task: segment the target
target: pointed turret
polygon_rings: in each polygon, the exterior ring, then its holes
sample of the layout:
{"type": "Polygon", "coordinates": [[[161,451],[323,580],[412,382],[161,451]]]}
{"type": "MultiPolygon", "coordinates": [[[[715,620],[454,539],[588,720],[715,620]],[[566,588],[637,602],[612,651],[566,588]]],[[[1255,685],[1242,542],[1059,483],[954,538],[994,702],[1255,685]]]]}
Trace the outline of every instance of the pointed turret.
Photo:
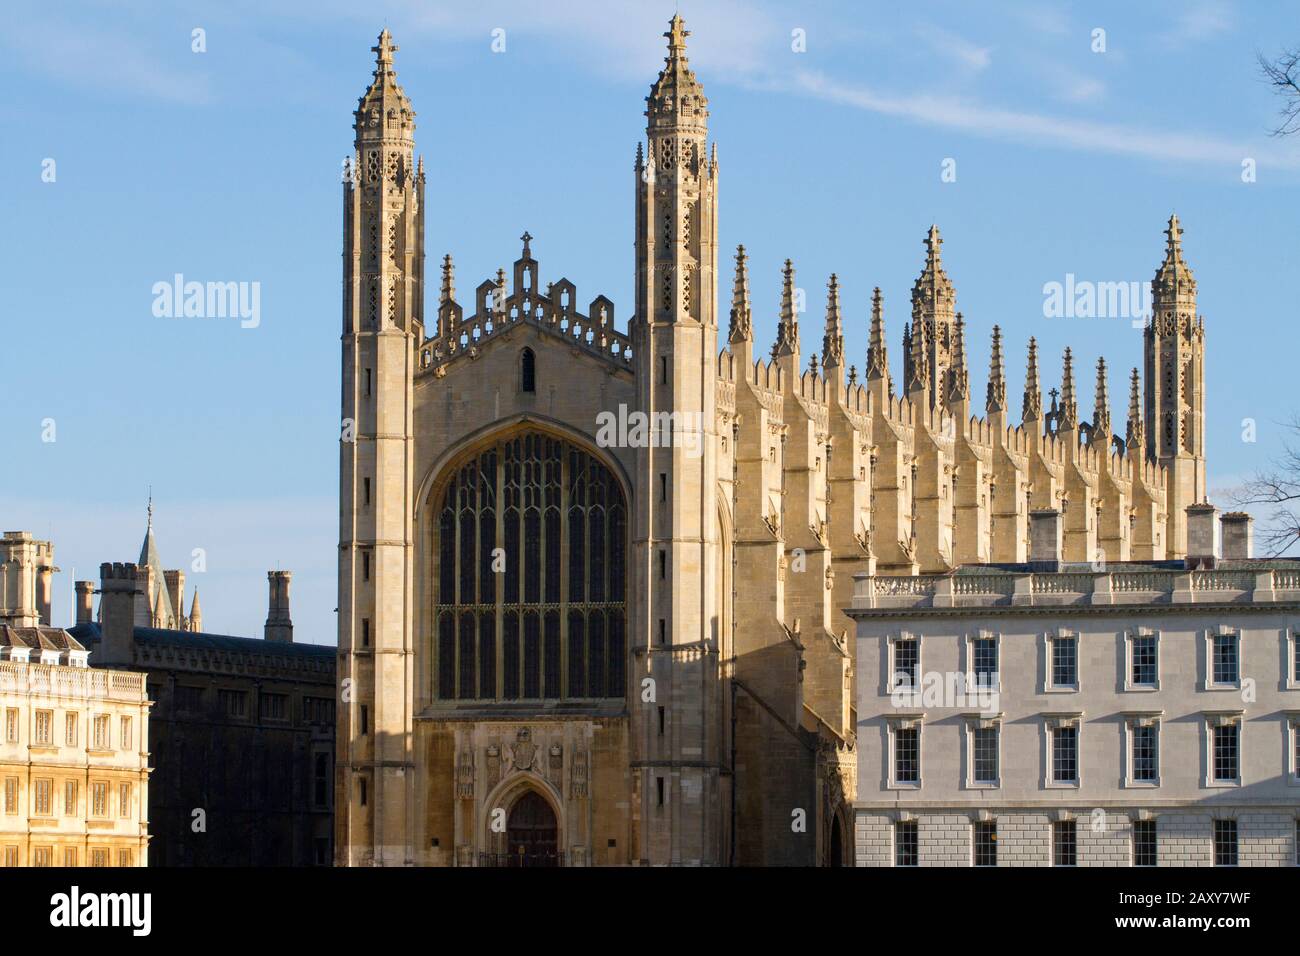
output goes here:
{"type": "MultiPolygon", "coordinates": [[[[147,508],[147,527],[138,562],[139,567],[147,567],[152,571],[151,580],[151,593],[146,596],[145,617],[149,618],[148,626],[170,628],[175,626],[175,621],[166,587],[165,575],[156,545],[152,525],[152,500],[150,496],[147,508]]],[[[138,620],[137,624],[145,624],[145,620],[138,620]]]]}
{"type": "Polygon", "coordinates": [[[937,225],[932,225],[924,242],[926,249],[926,262],[912,289],[912,329],[914,350],[918,345],[925,351],[925,360],[922,364],[913,359],[912,375],[908,383],[909,394],[920,384],[926,389],[926,399],[932,407],[943,406],[950,383],[947,374],[953,363],[952,351],[955,316],[955,290],[943,267],[941,256],[942,239],[937,225]]]}
{"type": "Polygon", "coordinates": [[[794,272],[791,260],[787,259],[784,266],[780,318],[778,325],[777,338],[772,351],[773,357],[792,355],[797,357],[799,348],[798,320],[795,297],[794,272]]]}
{"type": "Polygon", "coordinates": [[[1126,436],[1126,451],[1129,456],[1144,460],[1146,455],[1145,442],[1145,432],[1142,412],[1140,390],[1140,377],[1138,368],[1134,367],[1131,372],[1130,385],[1130,394],[1126,436]]]}
{"type": "MultiPolygon", "coordinates": [[[[379,36],[377,45],[371,48],[376,55],[376,63],[372,82],[360,100],[355,116],[358,139],[387,139],[398,138],[410,140],[415,128],[415,115],[410,102],[397,80],[394,64],[394,54],[399,48],[393,44],[390,32],[385,28],[379,36]]],[[[370,182],[369,169],[363,171],[363,181],[370,182]]],[[[377,170],[375,180],[379,178],[377,170]]]]}
{"type": "Polygon", "coordinates": [[[744,246],[740,244],[737,248],[732,302],[730,316],[728,341],[734,345],[746,341],[752,341],[752,323],[747,258],[744,246]]]}
{"type": "Polygon", "coordinates": [[[674,15],[664,36],[668,41],[668,55],[647,99],[647,116],[651,128],[688,128],[701,131],[705,128],[708,114],[707,101],[701,85],[690,68],[686,53],[686,38],[690,36],[680,15],[674,15]]]}
{"type": "Polygon", "coordinates": [[[187,629],[191,632],[198,632],[202,631],[202,616],[199,598],[198,589],[194,588],[187,625],[187,629]]]}
{"type": "Polygon", "coordinates": [[[1092,443],[1104,451],[1109,447],[1112,427],[1109,403],[1106,365],[1104,357],[1099,357],[1097,365],[1097,375],[1092,430],[1092,443]]]}
{"type": "Polygon", "coordinates": [[[1077,404],[1074,381],[1072,351],[1068,346],[1064,352],[1062,385],[1058,424],[1058,432],[1073,432],[1077,429],[1078,421],[1077,404]]]}
{"type": "Polygon", "coordinates": [[[986,411],[991,414],[995,412],[1004,412],[1006,408],[1006,385],[1000,326],[994,325],[992,332],[992,340],[989,378],[986,395],[986,411]]]}
{"type": "Polygon", "coordinates": [[[452,257],[450,253],[444,256],[442,264],[441,275],[440,304],[446,304],[455,300],[454,273],[454,265],[452,257]]]}
{"type": "Polygon", "coordinates": [[[906,388],[909,397],[915,404],[932,401],[929,393],[931,382],[928,345],[930,337],[928,327],[923,320],[914,320],[911,331],[910,342],[910,374],[906,388]]]}
{"type": "Polygon", "coordinates": [[[871,321],[869,336],[869,344],[866,368],[866,375],[868,380],[888,377],[888,368],[887,349],[883,315],[883,301],[880,287],[873,288],[871,321]]]}
{"type": "Polygon", "coordinates": [[[1195,303],[1196,285],[1193,273],[1183,258],[1181,238],[1183,232],[1176,214],[1172,214],[1168,221],[1166,231],[1166,255],[1153,280],[1153,294],[1169,300],[1195,303]]]}
{"type": "Polygon", "coordinates": [[[946,399],[949,408],[968,402],[969,397],[969,384],[964,343],[964,318],[959,311],[955,317],[952,356],[952,365],[948,374],[949,380],[946,399]]]}
{"type": "Polygon", "coordinates": [[[1042,420],[1042,394],[1039,379],[1036,338],[1031,336],[1028,347],[1027,369],[1022,406],[1022,418],[1025,422],[1042,420]]]}
{"type": "Polygon", "coordinates": [[[825,329],[822,350],[822,362],[824,369],[842,368],[844,360],[844,344],[837,275],[833,273],[829,278],[825,329]]]}
{"type": "Polygon", "coordinates": [[[902,339],[903,363],[903,391],[906,392],[912,378],[912,343],[911,324],[905,322],[902,339]]]}

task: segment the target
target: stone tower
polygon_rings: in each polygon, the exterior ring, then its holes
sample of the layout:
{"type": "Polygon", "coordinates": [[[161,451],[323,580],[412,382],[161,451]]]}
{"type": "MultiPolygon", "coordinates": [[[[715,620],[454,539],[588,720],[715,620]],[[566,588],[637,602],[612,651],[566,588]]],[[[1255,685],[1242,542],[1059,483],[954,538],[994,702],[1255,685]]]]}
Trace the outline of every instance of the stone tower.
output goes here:
{"type": "Polygon", "coordinates": [[[336,851],[339,864],[404,863],[412,824],[410,728],[412,593],[409,575],[412,552],[412,386],[417,343],[422,342],[424,174],[414,163],[415,114],[392,69],[395,48],[387,29],[379,36],[373,80],[355,111],[355,152],[344,173],[344,289],[342,346],[342,427],[340,451],[339,681],[351,691],[340,700],[337,725],[339,788],[336,798],[336,851]]]}
{"type": "Polygon", "coordinates": [[[1148,456],[1166,468],[1165,550],[1173,556],[1187,553],[1186,507],[1207,499],[1205,466],[1204,321],[1197,313],[1197,289],[1193,273],[1182,257],[1181,228],[1175,214],[1168,221],[1166,257],[1154,276],[1152,290],[1152,320],[1145,331],[1145,415],[1148,456]]]}
{"type": "Polygon", "coordinates": [[[718,863],[722,852],[722,755],[719,669],[724,639],[720,602],[720,503],[717,490],[716,367],[717,161],[706,153],[708,102],[687,61],[684,22],[674,15],[667,33],[668,57],[647,98],[647,152],[636,169],[636,317],[632,331],[639,408],[651,417],[651,446],[636,449],[633,595],[645,605],[634,612],[634,686],[648,676],[654,680],[656,703],[632,707],[634,793],[641,815],[641,856],[651,863],[718,863]],[[658,707],[664,708],[662,733],[658,707]]]}

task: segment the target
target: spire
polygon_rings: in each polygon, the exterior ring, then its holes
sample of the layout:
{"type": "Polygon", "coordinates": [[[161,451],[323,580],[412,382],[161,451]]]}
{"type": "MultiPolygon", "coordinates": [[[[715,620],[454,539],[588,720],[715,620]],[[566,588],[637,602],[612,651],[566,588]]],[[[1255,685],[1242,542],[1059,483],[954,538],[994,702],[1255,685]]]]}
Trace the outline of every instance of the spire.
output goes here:
{"type": "Polygon", "coordinates": [[[188,630],[192,632],[198,632],[202,630],[202,617],[197,586],[193,593],[188,621],[188,630]]]}
{"type": "Polygon", "coordinates": [[[910,343],[910,376],[907,383],[906,389],[909,394],[917,390],[926,390],[930,379],[928,344],[928,326],[922,321],[914,318],[914,323],[911,330],[910,343]]]}
{"type": "Polygon", "coordinates": [[[903,374],[904,392],[912,379],[912,340],[911,327],[910,323],[905,323],[903,333],[902,347],[904,364],[903,374]]]}
{"type": "Polygon", "coordinates": [[[139,567],[149,567],[152,571],[151,593],[148,597],[148,606],[156,623],[152,626],[165,627],[173,627],[175,620],[166,586],[166,580],[156,544],[152,524],[152,500],[150,496],[147,512],[147,527],[138,562],[139,567]]]}
{"type": "Polygon", "coordinates": [[[1029,341],[1027,368],[1022,410],[1022,417],[1025,421],[1042,419],[1042,395],[1039,380],[1036,339],[1032,336],[1029,341]]]}
{"type": "Polygon", "coordinates": [[[1100,444],[1103,449],[1109,446],[1112,428],[1109,404],[1106,363],[1104,357],[1099,357],[1097,365],[1097,380],[1095,390],[1095,397],[1093,419],[1093,444],[1100,444]]]}
{"type": "Polygon", "coordinates": [[[989,378],[986,396],[986,411],[990,413],[997,412],[1002,412],[1006,410],[1006,385],[1000,326],[993,326],[989,378]]]}
{"type": "Polygon", "coordinates": [[[968,400],[969,396],[969,385],[964,342],[964,319],[962,313],[958,312],[955,319],[952,367],[949,371],[948,403],[954,404],[968,400]]]}
{"type": "Polygon", "coordinates": [[[872,302],[872,312],[866,373],[868,381],[880,379],[888,380],[888,365],[886,341],[883,316],[883,303],[880,287],[873,289],[872,302]]]}
{"type": "Polygon", "coordinates": [[[1070,348],[1066,347],[1063,357],[1063,372],[1059,424],[1061,429],[1072,431],[1077,427],[1078,421],[1077,405],[1074,382],[1072,352],[1070,348]]]}
{"type": "Polygon", "coordinates": [[[829,279],[825,329],[822,350],[823,367],[842,367],[844,362],[844,343],[837,274],[832,273],[829,279]]]}
{"type": "Polygon", "coordinates": [[[444,256],[442,264],[442,275],[440,295],[440,304],[444,305],[455,300],[454,273],[454,265],[452,257],[449,253],[444,256]]]}
{"type": "Polygon", "coordinates": [[[752,339],[752,330],[747,258],[743,244],[737,247],[735,272],[728,341],[733,344],[752,339]]]}
{"type": "Polygon", "coordinates": [[[647,114],[650,128],[686,128],[694,132],[702,132],[706,129],[708,110],[702,88],[689,66],[686,51],[686,38],[690,36],[681,17],[675,14],[669,24],[669,29],[664,35],[668,41],[668,55],[647,99],[647,114]]]}
{"type": "Polygon", "coordinates": [[[377,57],[372,82],[360,100],[355,116],[358,146],[363,137],[372,140],[400,136],[409,140],[413,135],[415,114],[402,88],[397,82],[397,75],[393,68],[394,54],[399,48],[393,44],[391,35],[385,27],[379,36],[377,45],[371,48],[377,57]]]}
{"type": "Polygon", "coordinates": [[[1165,258],[1155,274],[1152,284],[1153,331],[1157,334],[1172,335],[1181,328],[1181,316],[1189,316],[1195,321],[1197,287],[1192,271],[1183,257],[1181,238],[1183,231],[1175,213],[1170,217],[1165,231],[1166,239],[1165,258]]]}
{"type": "Polygon", "coordinates": [[[798,337],[798,321],[795,300],[794,271],[791,260],[787,259],[784,266],[780,320],[778,324],[777,339],[773,349],[773,357],[796,354],[799,346],[798,337]]]}
{"type": "Polygon", "coordinates": [[[1145,455],[1145,439],[1140,390],[1140,378],[1138,369],[1134,367],[1131,372],[1129,406],[1126,437],[1126,450],[1129,455],[1145,455]]]}

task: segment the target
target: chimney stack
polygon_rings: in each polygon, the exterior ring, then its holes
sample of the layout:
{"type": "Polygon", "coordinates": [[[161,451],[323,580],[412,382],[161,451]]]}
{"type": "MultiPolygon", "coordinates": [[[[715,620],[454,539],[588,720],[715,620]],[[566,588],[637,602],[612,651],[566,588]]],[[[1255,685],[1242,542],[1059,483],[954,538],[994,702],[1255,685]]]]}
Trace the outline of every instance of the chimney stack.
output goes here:
{"type": "Polygon", "coordinates": [[[264,636],[267,641],[291,643],[293,639],[293,627],[290,614],[290,593],[291,571],[268,571],[269,591],[268,617],[265,623],[264,636]]]}
{"type": "Polygon", "coordinates": [[[53,564],[53,547],[50,542],[35,540],[30,532],[10,531],[0,536],[0,621],[20,628],[51,624],[52,574],[58,570],[53,564]]]}
{"type": "Polygon", "coordinates": [[[1030,563],[1035,570],[1050,571],[1059,571],[1062,560],[1063,530],[1062,512],[1058,509],[1049,508],[1030,511],[1030,563]]]}
{"type": "Polygon", "coordinates": [[[1218,554],[1218,533],[1217,508],[1207,501],[1187,506],[1187,546],[1186,567],[1191,568],[1213,568],[1218,554]]]}
{"type": "Polygon", "coordinates": [[[93,622],[93,605],[95,586],[93,581],[80,580],[75,582],[76,604],[75,624],[89,624],[93,622]]]}
{"type": "Polygon", "coordinates": [[[132,663],[134,656],[134,629],[136,625],[136,609],[142,591],[147,589],[148,569],[129,563],[102,563],[101,570],[101,641],[97,653],[97,662],[111,664],[132,663]]]}
{"type": "Polygon", "coordinates": [[[1228,512],[1220,518],[1222,558],[1226,559],[1250,559],[1253,555],[1253,517],[1246,512],[1228,512]]]}
{"type": "Polygon", "coordinates": [[[185,578],[183,571],[178,569],[164,571],[165,584],[174,618],[174,629],[183,631],[183,601],[185,578]]]}

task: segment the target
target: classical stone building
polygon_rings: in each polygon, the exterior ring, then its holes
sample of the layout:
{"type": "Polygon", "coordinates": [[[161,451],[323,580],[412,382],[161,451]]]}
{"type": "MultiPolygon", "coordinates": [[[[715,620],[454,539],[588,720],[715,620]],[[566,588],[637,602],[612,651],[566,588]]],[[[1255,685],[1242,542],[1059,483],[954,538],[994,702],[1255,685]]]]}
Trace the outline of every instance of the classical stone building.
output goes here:
{"type": "Polygon", "coordinates": [[[203,632],[196,593],[186,617],[176,611],[184,605],[184,580],[179,571],[163,571],[154,539],[151,513],[139,564],[102,563],[100,582],[76,581],[77,623],[70,631],[103,667],[127,669],[147,675],[153,776],[149,794],[151,866],[209,866],[330,865],[333,854],[332,834],[335,688],[335,648],[294,642],[289,605],[290,572],[269,571],[269,605],[263,640],[203,632]],[[101,595],[96,616],[94,593],[101,595]]]}
{"type": "Polygon", "coordinates": [[[1125,437],[1112,436],[1105,364],[1098,365],[1094,418],[1081,422],[1070,353],[1066,351],[1060,395],[1044,410],[1033,340],[1021,424],[1012,424],[996,326],[985,418],[971,414],[965,328],[932,226],[904,337],[903,378],[895,384],[887,357],[883,299],[875,292],[863,380],[844,354],[839,282],[830,276],[819,353],[804,359],[794,268],[786,261],[777,340],[769,358],[757,354],[744,247],[736,251],[725,340],[719,342],[719,161],[707,138],[708,101],[687,62],[684,24],[672,18],[667,60],[646,101],[647,128],[628,181],[635,218],[635,300],[626,333],[616,327],[614,302],[599,294],[583,309],[572,281],[544,281],[527,232],[518,259],[458,299],[451,256],[443,256],[434,314],[425,314],[425,165],[414,154],[415,112],[395,76],[391,36],[380,34],[374,78],[355,111],[355,151],[343,189],[344,229],[338,672],[353,694],[339,714],[337,860],[344,864],[837,864],[851,861],[856,764],[850,605],[855,573],[914,575],[949,571],[965,563],[1026,561],[1031,508],[1060,508],[1068,560],[1162,560],[1185,551],[1185,507],[1204,497],[1202,330],[1176,218],[1170,220],[1147,345],[1145,401],[1135,374],[1125,437]]]}
{"type": "Polygon", "coordinates": [[[149,783],[149,705],[143,673],[90,667],[88,650],[65,630],[50,625],[50,576],[54,571],[52,545],[23,532],[6,532],[0,542],[0,757],[0,864],[4,866],[126,867],[147,865],[149,783]]]}
{"type": "Polygon", "coordinates": [[[859,775],[855,846],[860,866],[1108,866],[1297,865],[1300,853],[1300,559],[1251,560],[1248,515],[1223,516],[1223,560],[1216,556],[1213,506],[1189,507],[1191,557],[1184,561],[1069,564],[1060,562],[1060,512],[1034,512],[1036,550],[1029,564],[961,567],[955,574],[906,577],[859,576],[852,615],[857,623],[859,693],[859,775]]]}

